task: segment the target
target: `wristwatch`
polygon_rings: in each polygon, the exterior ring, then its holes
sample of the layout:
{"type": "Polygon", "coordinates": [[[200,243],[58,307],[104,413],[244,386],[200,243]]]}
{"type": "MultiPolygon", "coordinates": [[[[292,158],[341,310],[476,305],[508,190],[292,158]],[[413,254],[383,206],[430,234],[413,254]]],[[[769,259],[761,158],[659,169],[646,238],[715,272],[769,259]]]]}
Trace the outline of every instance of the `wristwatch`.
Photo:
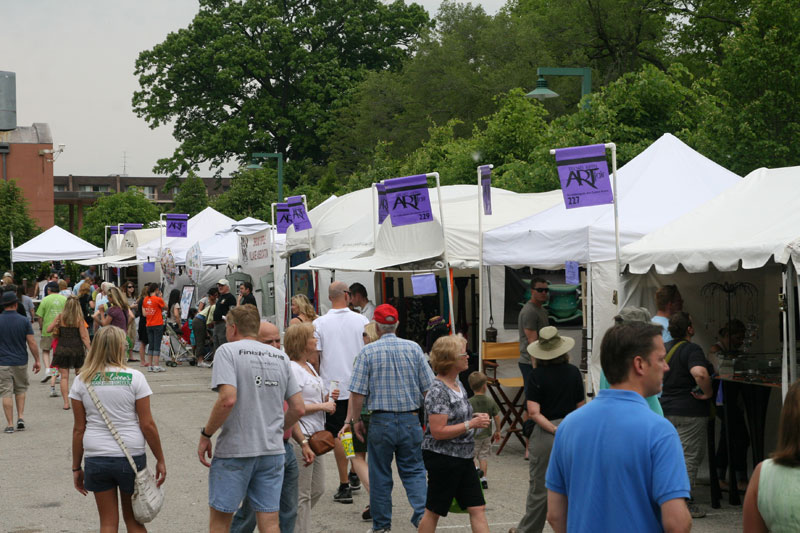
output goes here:
{"type": "Polygon", "coordinates": [[[301,446],[309,443],[308,439],[303,439],[300,444],[301,446]]]}
{"type": "Polygon", "coordinates": [[[201,435],[206,438],[211,439],[212,435],[205,432],[205,427],[202,427],[200,431],[201,435]]]}
{"type": "Polygon", "coordinates": [[[470,421],[468,420],[464,422],[465,430],[468,431],[470,430],[470,421]]]}

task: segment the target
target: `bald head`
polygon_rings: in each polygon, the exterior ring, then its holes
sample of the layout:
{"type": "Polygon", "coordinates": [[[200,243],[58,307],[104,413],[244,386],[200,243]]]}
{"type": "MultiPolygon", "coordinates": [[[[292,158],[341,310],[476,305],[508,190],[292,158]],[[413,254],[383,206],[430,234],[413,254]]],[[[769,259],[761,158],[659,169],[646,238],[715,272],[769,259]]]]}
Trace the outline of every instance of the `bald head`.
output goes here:
{"type": "Polygon", "coordinates": [[[333,308],[337,309],[347,307],[349,300],[349,288],[347,284],[341,281],[334,281],[329,287],[328,294],[333,308]]]}
{"type": "Polygon", "coordinates": [[[273,324],[266,321],[262,321],[259,328],[258,337],[259,342],[270,345],[276,348],[280,349],[280,336],[279,329],[273,324]]]}

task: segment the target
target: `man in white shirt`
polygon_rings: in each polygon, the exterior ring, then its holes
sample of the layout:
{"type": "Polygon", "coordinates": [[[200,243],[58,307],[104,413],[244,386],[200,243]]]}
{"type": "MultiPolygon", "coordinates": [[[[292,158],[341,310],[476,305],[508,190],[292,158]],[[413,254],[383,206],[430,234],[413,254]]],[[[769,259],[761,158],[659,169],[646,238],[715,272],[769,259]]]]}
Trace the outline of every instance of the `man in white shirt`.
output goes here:
{"type": "MultiPolygon", "coordinates": [[[[347,414],[349,395],[349,385],[353,370],[354,361],[363,346],[363,338],[364,326],[370,322],[366,317],[349,309],[351,292],[345,282],[335,281],[329,287],[329,298],[332,307],[326,314],[314,320],[315,334],[318,341],[317,348],[320,352],[320,374],[327,386],[333,381],[338,382],[337,387],[340,392],[336,405],[336,412],[327,415],[325,429],[336,435],[344,424],[347,414]]],[[[337,438],[337,444],[334,450],[340,481],[339,488],[333,499],[341,503],[353,503],[352,493],[348,476],[348,462],[343,449],[339,444],[337,438]]]]}
{"type": "Polygon", "coordinates": [[[364,316],[370,321],[373,320],[375,305],[368,299],[368,295],[366,289],[363,284],[356,282],[349,286],[351,304],[364,316]]]}

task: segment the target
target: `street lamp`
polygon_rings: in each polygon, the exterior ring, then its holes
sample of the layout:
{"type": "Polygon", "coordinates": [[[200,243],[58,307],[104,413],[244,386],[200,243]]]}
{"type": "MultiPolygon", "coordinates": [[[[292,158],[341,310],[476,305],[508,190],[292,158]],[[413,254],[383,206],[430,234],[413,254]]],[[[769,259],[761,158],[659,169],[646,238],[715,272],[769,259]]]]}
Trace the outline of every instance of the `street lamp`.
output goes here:
{"type": "Polygon", "coordinates": [[[259,163],[259,159],[276,158],[278,162],[278,188],[277,195],[278,201],[282,201],[283,197],[283,153],[253,153],[251,156],[251,163],[246,166],[247,169],[259,169],[263,166],[259,163]]]}
{"type": "MultiPolygon", "coordinates": [[[[547,81],[543,76],[579,76],[582,78],[581,91],[581,98],[591,93],[591,68],[563,68],[541,67],[537,69],[538,80],[535,89],[526,95],[527,98],[533,98],[542,100],[559,96],[558,94],[548,88],[547,81]]],[[[588,101],[584,101],[583,106],[586,110],[589,106],[588,101]]]]}

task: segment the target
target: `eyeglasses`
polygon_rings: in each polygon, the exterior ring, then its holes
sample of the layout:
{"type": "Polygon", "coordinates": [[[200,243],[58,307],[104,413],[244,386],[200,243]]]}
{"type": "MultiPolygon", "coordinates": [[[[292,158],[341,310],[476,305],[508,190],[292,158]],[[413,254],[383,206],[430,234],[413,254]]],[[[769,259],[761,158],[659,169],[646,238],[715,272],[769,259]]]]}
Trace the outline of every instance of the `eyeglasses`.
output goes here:
{"type": "Polygon", "coordinates": [[[280,339],[278,338],[276,339],[268,339],[264,342],[267,344],[278,346],[280,345],[280,339]]]}
{"type": "Polygon", "coordinates": [[[533,290],[540,293],[547,293],[549,292],[549,288],[535,288],[531,290],[533,290]]]}
{"type": "Polygon", "coordinates": [[[469,357],[469,354],[467,353],[462,353],[457,355],[460,355],[458,356],[465,357],[469,357]]]}
{"type": "Polygon", "coordinates": [[[342,291],[349,296],[352,294],[351,291],[342,291]]]}

